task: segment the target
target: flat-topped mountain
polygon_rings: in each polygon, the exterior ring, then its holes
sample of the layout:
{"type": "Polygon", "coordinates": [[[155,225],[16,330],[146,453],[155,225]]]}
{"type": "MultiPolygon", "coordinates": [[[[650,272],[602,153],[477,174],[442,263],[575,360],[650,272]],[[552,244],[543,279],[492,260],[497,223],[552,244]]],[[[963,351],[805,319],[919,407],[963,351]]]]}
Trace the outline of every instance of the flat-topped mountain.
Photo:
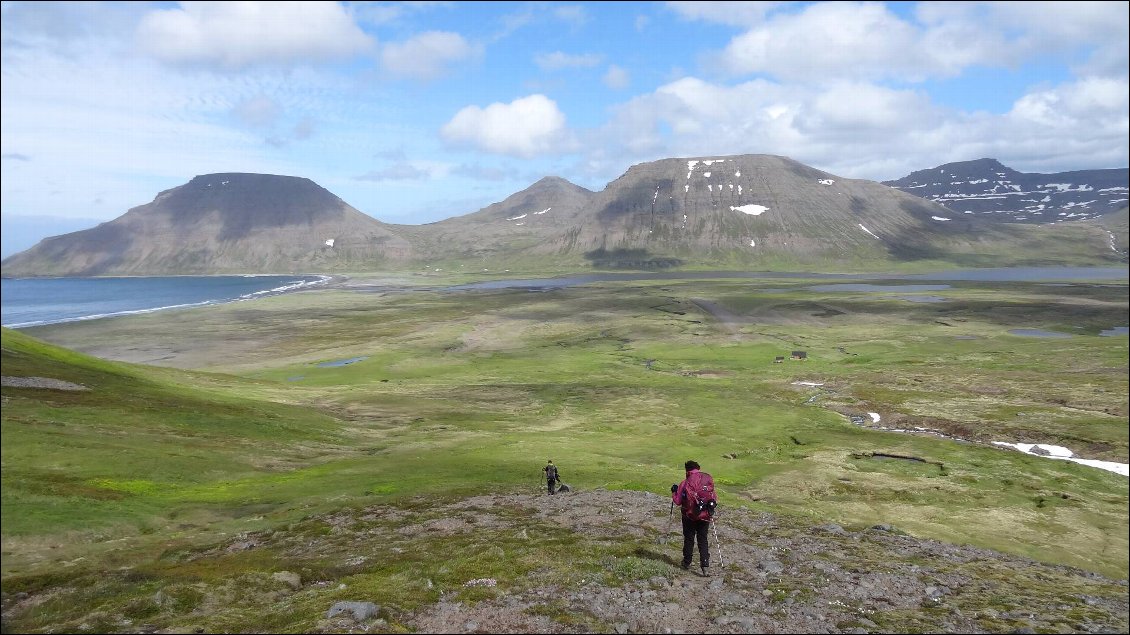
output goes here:
{"type": "Polygon", "coordinates": [[[742,155],[718,157],[674,158],[637,164],[596,193],[556,177],[545,177],[528,188],[476,212],[424,225],[385,224],[364,214],[306,178],[234,173],[199,176],[96,228],[48,239],[3,261],[4,276],[149,275],[399,270],[436,266],[481,269],[544,267],[660,268],[685,265],[824,270],[874,270],[913,261],[976,266],[1003,266],[1011,264],[1098,264],[1125,256],[1111,250],[1109,233],[1097,225],[1070,223],[1048,228],[986,221],[981,214],[958,213],[940,204],[873,181],[843,178],[778,155],[742,155]]]}
{"type": "Polygon", "coordinates": [[[938,203],[957,213],[1010,222],[1042,223],[1093,218],[1125,207],[1130,193],[1130,172],[1127,168],[1074,171],[1050,174],[1022,173],[1007,167],[994,159],[983,159],[945,164],[934,168],[916,171],[905,177],[884,184],[938,203]]]}
{"type": "Polygon", "coordinates": [[[198,176],[186,184],[160,193],[151,203],[133,208],[118,218],[90,229],[42,240],[37,246],[4,260],[4,275],[136,275],[289,272],[337,269],[348,264],[369,267],[391,258],[404,258],[412,252],[408,242],[389,231],[386,225],[362,213],[307,178],[243,173],[221,173],[198,176]]]}

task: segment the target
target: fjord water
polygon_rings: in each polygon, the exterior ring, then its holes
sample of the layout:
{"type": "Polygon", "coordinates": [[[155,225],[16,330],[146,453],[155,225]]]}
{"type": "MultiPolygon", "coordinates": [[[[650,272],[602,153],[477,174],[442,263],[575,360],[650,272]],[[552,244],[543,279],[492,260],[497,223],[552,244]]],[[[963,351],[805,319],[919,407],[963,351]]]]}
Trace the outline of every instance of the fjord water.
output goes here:
{"type": "Polygon", "coordinates": [[[329,277],[316,275],[270,275],[266,276],[204,276],[0,279],[0,321],[4,327],[16,328],[156,311],[164,309],[197,306],[250,299],[324,283],[329,277]]]}

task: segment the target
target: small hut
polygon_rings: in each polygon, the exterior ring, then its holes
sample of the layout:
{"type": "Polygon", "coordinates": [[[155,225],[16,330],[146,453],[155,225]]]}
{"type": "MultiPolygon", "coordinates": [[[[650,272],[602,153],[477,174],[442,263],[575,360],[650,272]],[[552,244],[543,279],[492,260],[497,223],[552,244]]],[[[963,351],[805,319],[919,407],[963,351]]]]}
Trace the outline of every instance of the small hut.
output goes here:
{"type": "Polygon", "coordinates": [[[783,363],[784,359],[785,359],[784,356],[776,356],[774,360],[774,363],[783,363]]]}
{"type": "Polygon", "coordinates": [[[793,360],[798,360],[803,361],[807,360],[807,355],[806,351],[792,351],[791,358],[793,360]]]}

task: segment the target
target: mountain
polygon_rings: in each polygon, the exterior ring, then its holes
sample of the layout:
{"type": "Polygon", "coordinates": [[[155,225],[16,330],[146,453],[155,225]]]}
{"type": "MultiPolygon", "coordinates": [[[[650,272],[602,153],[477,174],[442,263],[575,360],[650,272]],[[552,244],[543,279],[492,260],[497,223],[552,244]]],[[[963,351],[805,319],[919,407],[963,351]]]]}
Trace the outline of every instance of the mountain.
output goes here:
{"type": "Polygon", "coordinates": [[[789,262],[825,262],[877,258],[918,258],[933,252],[956,236],[970,237],[974,223],[947,215],[945,209],[870,181],[847,179],[823,172],[784,157],[768,155],[743,155],[726,157],[668,159],[635,165],[595,196],[585,217],[586,223],[555,239],[554,245],[561,250],[579,249],[596,262],[631,265],[646,263],[648,258],[675,261],[711,260],[754,263],[789,262]]]}
{"type": "Polygon", "coordinates": [[[99,227],[47,239],[3,261],[3,275],[146,275],[366,271],[429,268],[497,269],[658,268],[684,266],[822,270],[874,270],[910,262],[975,266],[1097,264],[1120,256],[1110,250],[1108,230],[1096,225],[1049,231],[1043,227],[986,221],[980,214],[958,214],[937,203],[873,181],[846,179],[773,154],[671,159],[635,164],[598,193],[556,177],[546,177],[524,190],[476,212],[425,225],[386,224],[365,215],[306,178],[254,174],[202,175],[99,227]]]}
{"type": "Polygon", "coordinates": [[[545,179],[506,200],[475,213],[411,229],[400,226],[394,228],[438,262],[492,266],[551,262],[607,268],[659,268],[683,265],[835,269],[880,267],[904,262],[934,260],[970,266],[1067,262],[1072,253],[1099,254],[1108,240],[1099,227],[1056,241],[1047,231],[1042,234],[954,214],[945,207],[872,181],[849,179],[815,169],[785,157],[766,155],[740,155],[727,157],[673,158],[635,165],[596,194],[558,179],[545,179]]]}
{"type": "Polygon", "coordinates": [[[1125,207],[1130,193],[1130,172],[1127,168],[1077,171],[1049,174],[1023,173],[1010,169],[994,159],[985,158],[972,161],[949,163],[930,169],[916,171],[905,177],[884,184],[943,205],[954,212],[1010,222],[1042,223],[1093,218],[1125,207]]]}
{"type": "Polygon", "coordinates": [[[45,236],[53,236],[91,228],[101,223],[99,219],[47,216],[15,215],[5,214],[0,216],[0,259],[31,248],[45,236]]]}
{"type": "Polygon", "coordinates": [[[151,203],[133,208],[116,219],[93,228],[45,239],[34,247],[3,260],[4,275],[145,275],[336,271],[351,265],[373,267],[391,258],[409,257],[412,245],[389,230],[386,225],[362,213],[308,179],[299,177],[240,173],[223,173],[198,176],[186,184],[160,193],[151,203]]]}
{"type": "Polygon", "coordinates": [[[584,223],[586,211],[596,194],[559,177],[545,177],[523,190],[476,212],[424,225],[396,225],[393,229],[418,247],[418,251],[439,259],[457,259],[475,262],[485,259],[503,259],[525,251],[538,253],[558,235],[584,223]]]}
{"type": "Polygon", "coordinates": [[[1091,224],[1096,225],[1109,234],[1111,250],[1125,258],[1130,257],[1130,208],[1124,206],[1121,210],[1085,221],[1081,224],[1091,224]]]}

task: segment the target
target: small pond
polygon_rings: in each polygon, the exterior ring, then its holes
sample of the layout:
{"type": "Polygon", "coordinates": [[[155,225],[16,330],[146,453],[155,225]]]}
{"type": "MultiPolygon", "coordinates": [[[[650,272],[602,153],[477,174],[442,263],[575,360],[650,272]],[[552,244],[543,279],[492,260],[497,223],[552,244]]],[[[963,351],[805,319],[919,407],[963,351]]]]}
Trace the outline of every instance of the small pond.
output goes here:
{"type": "Polygon", "coordinates": [[[935,303],[946,302],[945,298],[939,296],[923,295],[912,295],[910,296],[892,296],[896,299],[900,299],[906,301],[918,303],[935,303]]]}
{"type": "Polygon", "coordinates": [[[339,367],[349,365],[369,358],[366,356],[361,356],[347,359],[328,362],[319,363],[317,367],[339,367]]]}
{"type": "Polygon", "coordinates": [[[944,284],[936,285],[882,285],[858,283],[842,283],[838,284],[828,284],[808,286],[806,289],[814,291],[834,292],[839,291],[884,292],[913,292],[936,291],[950,289],[951,285],[944,284]]]}
{"type": "Polygon", "coordinates": [[[1011,329],[1008,331],[1010,334],[1027,337],[1048,338],[1069,338],[1073,335],[1040,329],[1018,328],[1020,329],[1011,329]]]}

